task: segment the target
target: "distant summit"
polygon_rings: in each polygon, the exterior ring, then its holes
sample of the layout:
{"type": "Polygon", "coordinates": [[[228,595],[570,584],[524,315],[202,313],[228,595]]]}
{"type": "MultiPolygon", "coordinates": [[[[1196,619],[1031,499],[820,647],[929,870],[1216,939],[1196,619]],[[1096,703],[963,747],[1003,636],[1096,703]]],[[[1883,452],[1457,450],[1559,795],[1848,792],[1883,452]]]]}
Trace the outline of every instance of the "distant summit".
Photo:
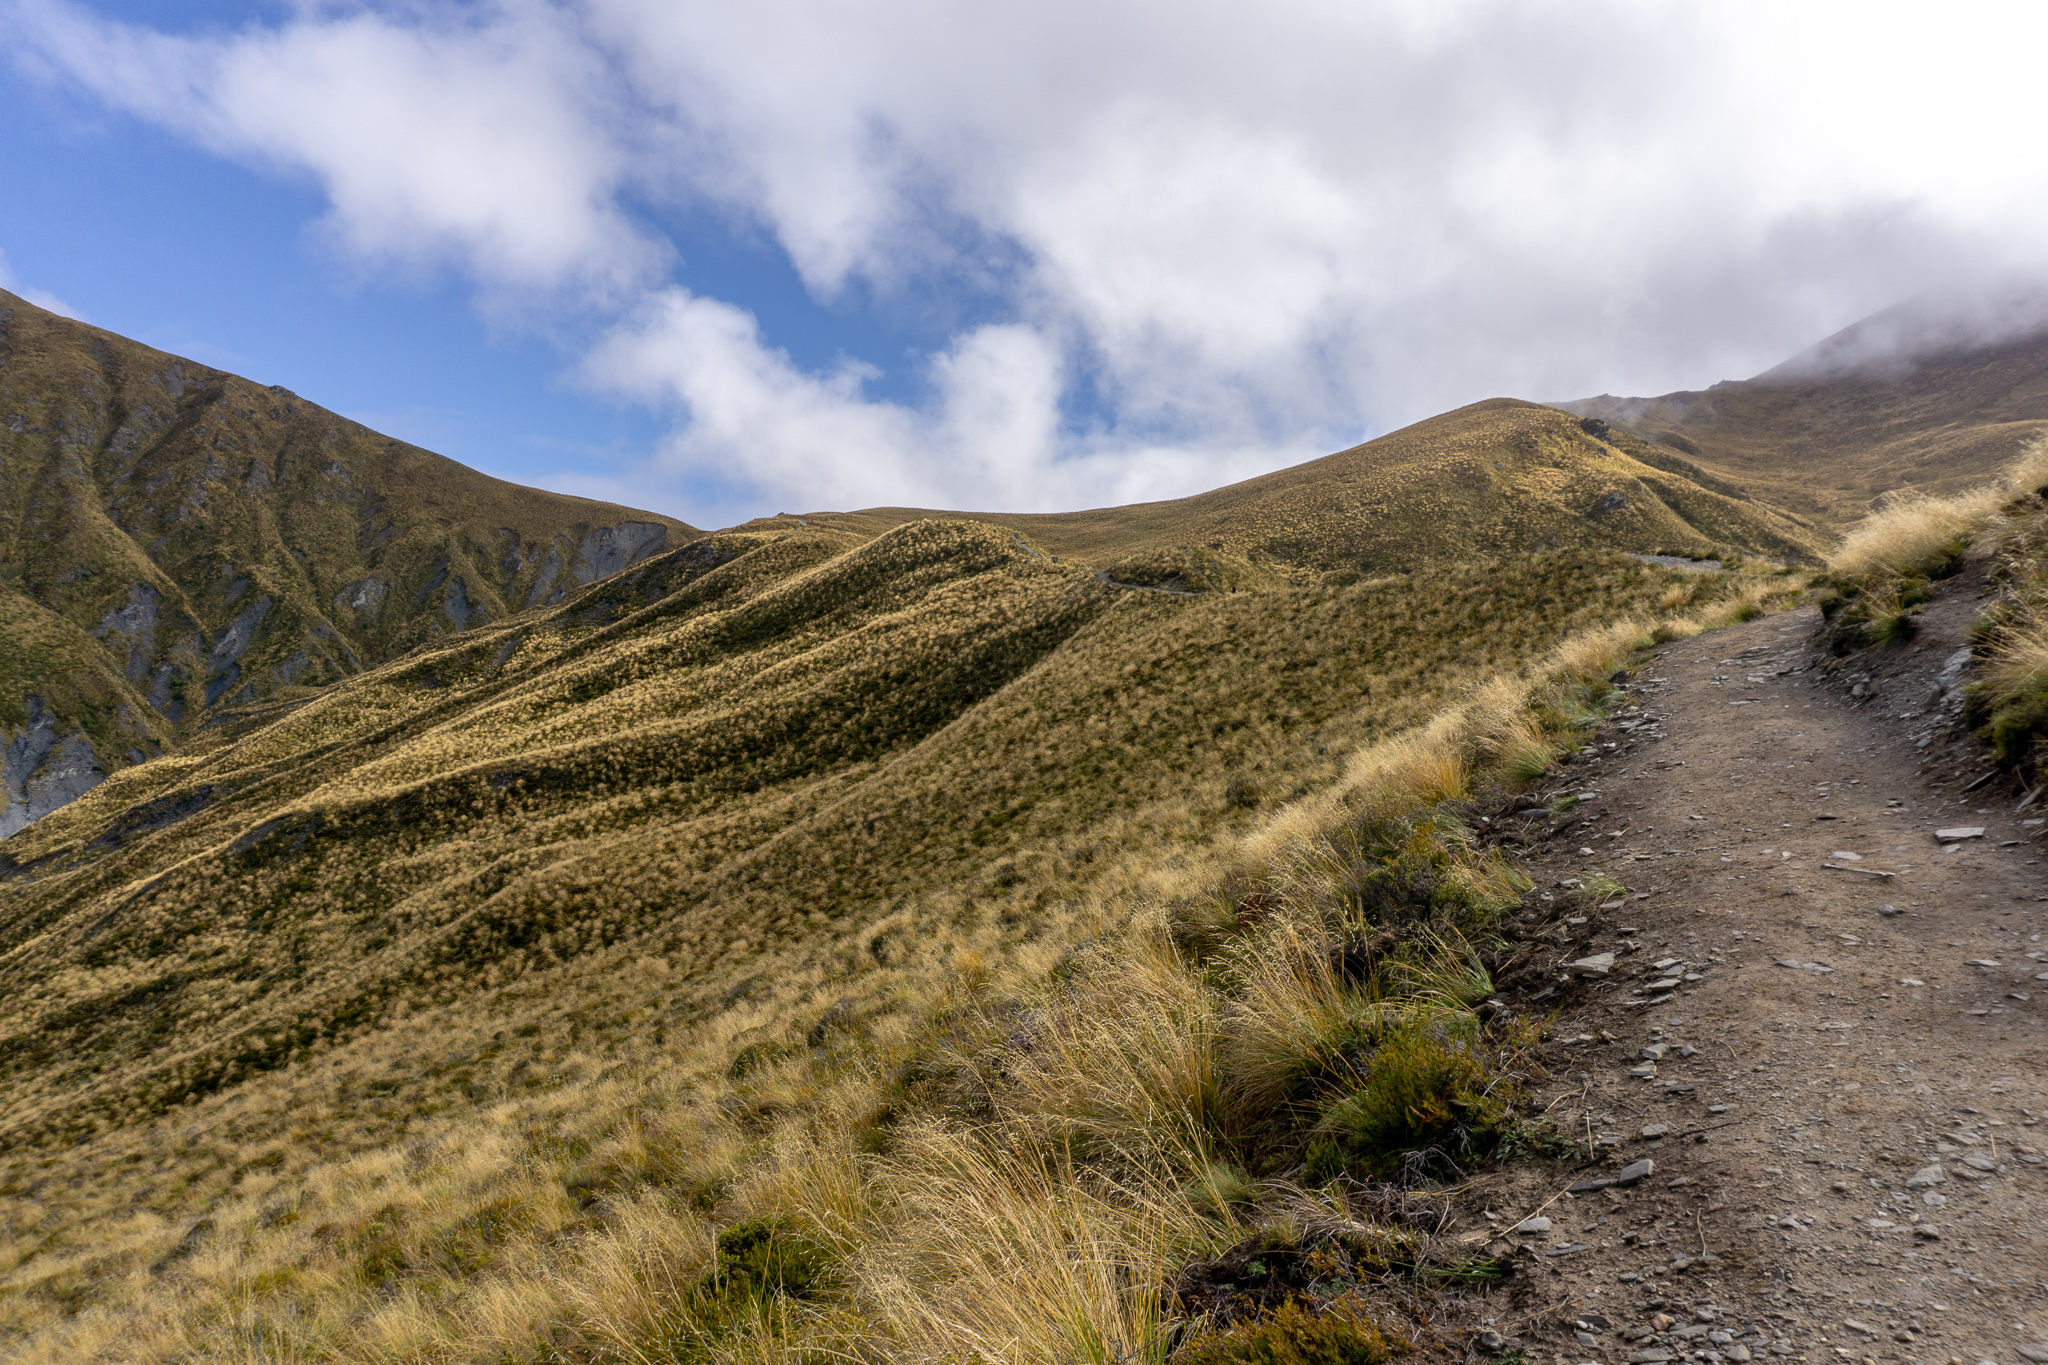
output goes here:
{"type": "Polygon", "coordinates": [[[1840,526],[1862,515],[1885,493],[1907,488],[1946,493],[1979,483],[2048,432],[2048,286],[2009,282],[1999,287],[1902,303],[1845,328],[1753,378],[1652,397],[1603,395],[1554,405],[1686,455],[1714,475],[1734,480],[1790,512],[1840,526]]]}
{"type": "Polygon", "coordinates": [[[2008,280],[1993,286],[1909,300],[1852,324],[1754,377],[1753,383],[1786,383],[1854,376],[1899,377],[1923,360],[1946,354],[1998,348],[2014,342],[2048,336],[2048,286],[2037,280],[2008,280]]]}

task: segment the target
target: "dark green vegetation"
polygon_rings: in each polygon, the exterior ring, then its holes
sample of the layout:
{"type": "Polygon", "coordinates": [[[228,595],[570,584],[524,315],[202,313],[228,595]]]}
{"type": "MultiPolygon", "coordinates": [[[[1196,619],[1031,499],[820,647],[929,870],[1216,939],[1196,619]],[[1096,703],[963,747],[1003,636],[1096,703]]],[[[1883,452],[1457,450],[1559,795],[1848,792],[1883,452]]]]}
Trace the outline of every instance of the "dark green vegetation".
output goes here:
{"type": "Polygon", "coordinates": [[[375,433],[297,398],[57,316],[0,291],[0,742],[14,743],[0,798],[0,836],[72,798],[101,775],[165,751],[226,714],[239,718],[396,657],[414,646],[559,597],[696,531],[671,518],[511,485],[375,433]]]}

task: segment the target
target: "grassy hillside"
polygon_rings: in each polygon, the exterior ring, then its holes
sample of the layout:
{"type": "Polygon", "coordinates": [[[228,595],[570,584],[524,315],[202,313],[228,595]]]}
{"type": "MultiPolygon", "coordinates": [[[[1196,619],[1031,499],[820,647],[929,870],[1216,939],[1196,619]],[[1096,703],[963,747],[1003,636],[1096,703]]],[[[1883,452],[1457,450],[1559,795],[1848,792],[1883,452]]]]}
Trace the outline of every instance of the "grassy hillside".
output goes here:
{"type": "MultiPolygon", "coordinates": [[[[1827,534],[1753,498],[1737,483],[1716,478],[1667,447],[1536,404],[1498,398],[1447,413],[1337,454],[1194,497],[1165,502],[1061,514],[971,515],[1018,531],[1057,555],[1101,565],[1184,547],[1219,552],[1284,571],[1375,573],[1406,570],[1478,556],[1581,547],[1708,557],[1737,551],[1785,559],[1813,558],[1827,534]]],[[[885,507],[852,513],[805,514],[803,524],[870,534],[913,519],[965,515],[885,507]]]]}
{"type": "MultiPolygon", "coordinates": [[[[1341,788],[1360,751],[1426,723],[1559,646],[1636,613],[1708,610],[1739,587],[1731,576],[1675,574],[1611,552],[1566,549],[1490,557],[1342,586],[1239,580],[1240,592],[1123,588],[996,526],[916,521],[871,540],[820,528],[743,530],[699,539],[518,620],[484,623],[167,758],[131,769],[0,846],[0,1204],[4,1317],[26,1354],[48,1358],[691,1359],[788,1328],[743,1312],[840,1314],[870,1355],[927,1359],[919,1332],[848,1288],[846,1256],[817,1228],[792,1243],[775,1209],[830,1205],[830,1190],[790,1187],[924,1162],[1018,1076],[943,1063],[1036,1027],[996,986],[1088,981],[1142,907],[1223,884],[1244,836],[1341,788]],[[732,1286],[809,1276],[817,1291],[735,1299],[732,1286]],[[806,1145],[828,1129],[859,1149],[813,1160],[806,1145]]],[[[1453,835],[1419,824],[1407,838],[1429,885],[1463,886],[1453,835]]],[[[1174,1237],[1230,1240],[1229,1197],[1174,1237]]],[[[921,1271],[876,1255],[865,1265],[909,1295],[921,1271]]],[[[1255,1127],[1238,1162],[1282,1159],[1255,1127]]],[[[1141,978],[1102,966],[1107,1002],[1141,978]]],[[[1162,578],[1228,570],[1176,560],[1162,578]]]]}
{"type": "Polygon", "coordinates": [[[1773,504],[1829,526],[1842,527],[1862,516],[1885,494],[1906,488],[1944,495],[1980,485],[2048,430],[2048,332],[2010,337],[1994,344],[1974,344],[1939,332],[1927,335],[1924,349],[1887,350],[1878,343],[1899,330],[1892,309],[1829,338],[1801,356],[1752,379],[1651,398],[1601,396],[1559,405],[1567,410],[1603,420],[1740,483],[1773,504]]]}
{"type": "Polygon", "coordinates": [[[102,774],[155,755],[226,711],[296,698],[431,641],[558,597],[694,531],[672,518],[511,485],[375,433],[297,398],[55,315],[0,291],[0,735],[13,744],[0,797],[0,835],[11,832],[102,774]],[[72,779],[59,775],[68,744],[86,766],[72,779]]]}

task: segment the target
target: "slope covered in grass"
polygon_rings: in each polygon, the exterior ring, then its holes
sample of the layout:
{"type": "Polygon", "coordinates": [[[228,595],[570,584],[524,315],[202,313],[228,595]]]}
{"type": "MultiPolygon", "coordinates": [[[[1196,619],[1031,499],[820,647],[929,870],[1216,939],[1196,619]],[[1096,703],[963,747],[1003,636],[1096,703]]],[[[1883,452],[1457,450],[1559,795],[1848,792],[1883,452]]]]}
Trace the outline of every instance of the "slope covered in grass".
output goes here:
{"type": "Polygon", "coordinates": [[[1559,406],[1609,423],[1743,485],[1780,507],[1832,527],[1844,527],[1862,517],[1885,494],[1907,489],[1948,496],[1982,484],[2048,429],[2048,330],[2025,331],[1990,342],[1972,339],[1968,331],[1932,326],[1904,305],[1855,324],[1778,367],[1749,379],[1648,398],[1601,396],[1559,406]]]}
{"type": "MultiPolygon", "coordinates": [[[[1543,551],[1355,583],[1180,594],[1114,586],[1001,528],[923,521],[870,540],[818,530],[726,533],[692,542],[543,611],[442,640],[280,715],[123,774],[2,845],[0,1064],[8,1321],[43,1334],[123,1332],[170,1304],[159,1326],[199,1342],[244,1308],[273,1333],[292,1321],[346,1358],[376,1357],[365,1322],[432,1335],[447,1358],[546,1358],[569,1315],[596,1357],[610,1321],[635,1341],[702,1317],[689,1297],[719,1256],[708,1231],[774,1213],[781,1151],[820,1121],[887,1161],[912,1160],[932,1118],[975,1111],[979,1072],[934,1059],[1014,1027],[1014,1015],[958,1013],[995,979],[1074,979],[1143,902],[1220,885],[1244,835],[1282,804],[1313,813],[1345,790],[1359,750],[1443,715],[1476,687],[1635,612],[1704,610],[1735,590],[1729,576],[1677,574],[1609,552],[1543,551]],[[621,1238],[612,1270],[548,1268],[574,1235],[621,1238]]],[[[915,1264],[875,1261],[875,1296],[918,1282],[915,1264]]],[[[1332,1120],[1339,1163],[1344,1131],[1375,1132],[1371,1105],[1332,1120]]],[[[842,1166],[797,1163],[828,1183],[842,1166]]]]}
{"type": "Polygon", "coordinates": [[[1541,549],[1605,549],[1702,557],[1742,552],[1787,560],[1814,557],[1826,535],[1708,474],[1664,446],[1537,404],[1501,398],[1454,410],[1348,450],[1191,498],[1074,513],[1025,515],[950,514],[892,508],[804,515],[805,524],[868,533],[924,516],[971,515],[1018,531],[1060,556],[1100,565],[1178,547],[1201,547],[1285,570],[1372,574],[1541,549]]]}
{"type": "Polygon", "coordinates": [[[508,484],[349,422],[298,398],[52,314],[0,290],[0,735],[14,745],[0,802],[0,835],[76,795],[60,784],[32,790],[38,768],[68,760],[61,746],[76,736],[95,776],[161,752],[227,709],[294,697],[435,640],[561,596],[695,531],[672,518],[508,484]]]}

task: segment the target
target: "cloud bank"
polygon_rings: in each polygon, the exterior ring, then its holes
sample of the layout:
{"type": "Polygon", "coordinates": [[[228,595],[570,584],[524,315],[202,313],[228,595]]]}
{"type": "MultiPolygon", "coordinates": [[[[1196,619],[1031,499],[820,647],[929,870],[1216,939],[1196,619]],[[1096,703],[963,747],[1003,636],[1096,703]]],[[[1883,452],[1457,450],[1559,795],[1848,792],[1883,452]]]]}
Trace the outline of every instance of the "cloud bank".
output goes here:
{"type": "Polygon", "coordinates": [[[1993,6],[1926,10],[1781,3],[1686,7],[1580,0],[1540,7],[1503,0],[1242,5],[1134,0],[985,5],[607,0],[300,5],[280,22],[191,36],[116,23],[68,0],[0,0],[18,63],[225,156],[319,185],[332,249],[373,269],[456,268],[472,277],[485,310],[543,328],[568,317],[600,336],[574,363],[589,387],[674,414],[670,438],[606,491],[650,501],[650,479],[697,490],[693,517],[889,503],[1027,510],[1173,496],[1308,457],[1461,403],[1500,393],[1556,398],[1602,390],[1654,392],[1755,372],[1860,315],[1977,270],[2034,270],[2048,223],[2048,159],[2039,154],[2030,65],[2048,18],[1993,6]],[[973,316],[912,364],[914,397],[876,398],[877,357],[803,367],[726,280],[697,277],[665,223],[697,214],[774,243],[823,305],[973,316]]]}

